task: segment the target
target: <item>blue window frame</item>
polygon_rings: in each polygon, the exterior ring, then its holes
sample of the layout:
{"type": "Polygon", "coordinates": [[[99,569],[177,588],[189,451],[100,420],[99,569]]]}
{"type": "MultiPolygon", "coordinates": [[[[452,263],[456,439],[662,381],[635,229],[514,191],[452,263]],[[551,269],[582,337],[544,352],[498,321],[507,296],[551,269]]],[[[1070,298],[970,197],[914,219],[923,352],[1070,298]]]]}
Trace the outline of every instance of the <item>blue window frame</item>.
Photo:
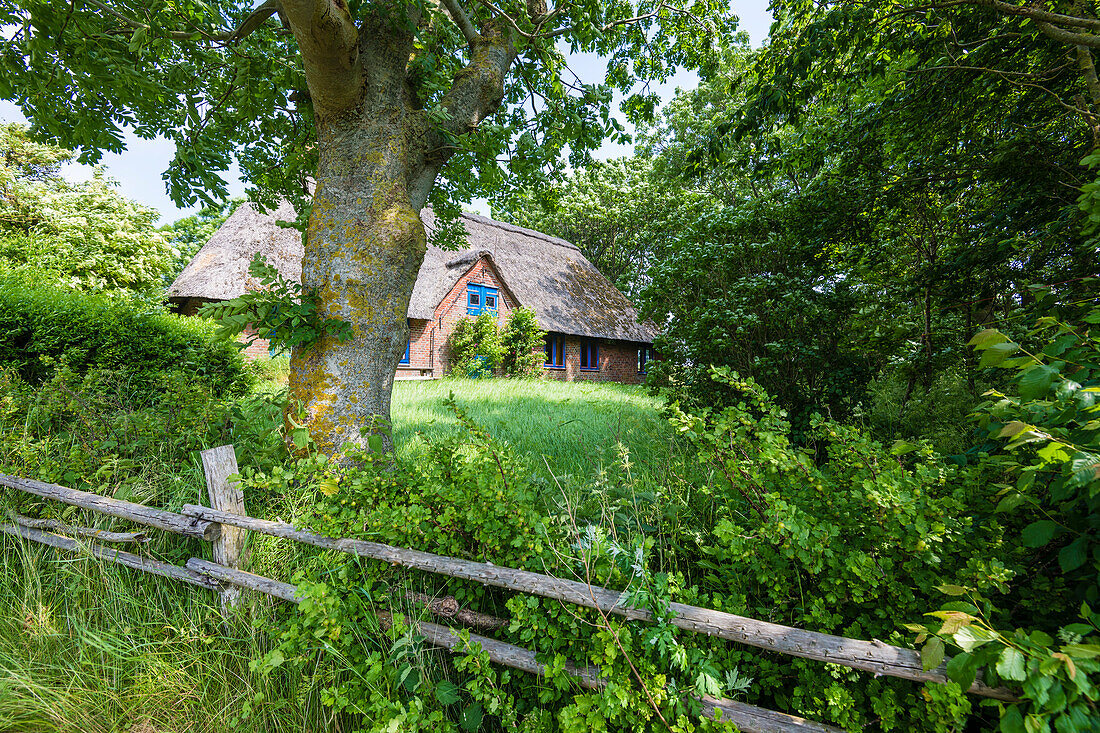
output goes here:
{"type": "Polygon", "coordinates": [[[652,347],[643,346],[638,349],[638,374],[647,374],[648,362],[653,359],[653,352],[652,347]]]}
{"type": "Polygon", "coordinates": [[[580,342],[580,369],[586,371],[599,371],[599,365],[598,342],[593,339],[582,339],[580,342]]]}
{"type": "Polygon", "coordinates": [[[498,309],[498,289],[484,285],[474,284],[467,284],[467,309],[468,315],[478,315],[486,311],[496,313],[498,309]]]}
{"type": "Polygon", "coordinates": [[[559,334],[548,333],[545,338],[545,359],[544,366],[548,368],[564,368],[565,364],[565,344],[564,337],[559,334]]]}
{"type": "Polygon", "coordinates": [[[406,350],[403,357],[399,362],[399,365],[410,365],[411,342],[411,338],[407,343],[406,350]]]}

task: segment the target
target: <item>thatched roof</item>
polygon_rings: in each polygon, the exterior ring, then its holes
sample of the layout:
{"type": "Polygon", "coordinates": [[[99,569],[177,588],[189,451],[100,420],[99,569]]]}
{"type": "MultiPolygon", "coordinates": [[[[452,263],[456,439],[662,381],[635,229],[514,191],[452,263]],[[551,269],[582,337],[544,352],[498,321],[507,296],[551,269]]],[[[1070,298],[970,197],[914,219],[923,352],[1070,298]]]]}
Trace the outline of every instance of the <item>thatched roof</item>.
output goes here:
{"type": "MultiPolygon", "coordinates": [[[[488,256],[506,285],[522,306],[535,310],[541,329],[575,335],[651,343],[657,332],[652,323],[638,324],[636,308],[581,253],[575,245],[547,235],[472,214],[462,214],[461,220],[467,231],[468,249],[449,252],[430,245],[414,287],[408,315],[414,319],[431,319],[441,300],[480,257],[488,256]]],[[[243,204],[226,221],[167,290],[170,299],[200,298],[210,300],[225,300],[237,297],[257,285],[248,281],[247,266],[258,250],[288,279],[300,280],[302,247],[299,231],[277,227],[275,219],[294,220],[294,215],[288,204],[269,215],[259,214],[253,204],[243,204]]],[[[420,213],[427,229],[434,228],[435,218],[429,209],[420,213]]]]}

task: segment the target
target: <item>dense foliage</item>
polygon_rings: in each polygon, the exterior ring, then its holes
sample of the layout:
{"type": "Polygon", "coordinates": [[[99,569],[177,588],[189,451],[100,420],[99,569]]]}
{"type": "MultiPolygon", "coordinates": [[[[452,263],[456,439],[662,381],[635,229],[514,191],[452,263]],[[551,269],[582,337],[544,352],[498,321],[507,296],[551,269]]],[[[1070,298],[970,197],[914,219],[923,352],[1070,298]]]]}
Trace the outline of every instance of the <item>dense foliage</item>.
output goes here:
{"type": "Polygon", "coordinates": [[[450,373],[456,376],[491,376],[500,366],[503,354],[496,312],[484,311],[475,318],[463,318],[457,323],[448,340],[450,373]]]}
{"type": "Polygon", "coordinates": [[[201,385],[217,398],[245,393],[251,381],[237,347],[216,337],[212,326],[201,320],[168,314],[160,304],[108,295],[77,292],[26,276],[4,275],[0,279],[0,364],[18,374],[22,380],[34,386],[46,381],[61,367],[76,374],[109,373],[118,377],[129,392],[148,394],[164,390],[163,380],[182,380],[201,385]]]}
{"type": "Polygon", "coordinates": [[[34,142],[22,126],[0,125],[0,270],[27,270],[42,274],[69,287],[84,291],[121,290],[152,293],[162,287],[172,261],[178,253],[154,226],[158,213],[121,196],[100,170],[84,183],[70,183],[60,175],[59,166],[73,157],[73,152],[34,142]]]}
{"type": "Polygon", "coordinates": [[[537,317],[533,310],[521,307],[511,311],[501,335],[501,345],[502,353],[501,364],[503,375],[513,377],[532,377],[540,375],[542,365],[545,361],[542,350],[545,334],[538,326],[537,317]]]}

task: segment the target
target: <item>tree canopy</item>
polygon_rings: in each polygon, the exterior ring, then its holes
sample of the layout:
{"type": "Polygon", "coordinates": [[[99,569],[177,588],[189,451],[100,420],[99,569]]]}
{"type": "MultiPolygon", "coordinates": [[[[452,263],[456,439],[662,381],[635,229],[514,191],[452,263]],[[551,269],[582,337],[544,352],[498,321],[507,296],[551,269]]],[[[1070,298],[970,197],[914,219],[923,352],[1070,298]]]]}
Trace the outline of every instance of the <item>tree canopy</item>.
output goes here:
{"type": "Polygon", "coordinates": [[[715,39],[731,35],[737,20],[719,0],[565,3],[550,8],[545,2],[346,2],[339,0],[269,0],[256,7],[239,0],[212,3],[193,0],[154,7],[142,2],[86,0],[78,3],[26,2],[0,11],[0,23],[12,30],[0,42],[0,97],[18,101],[36,133],[77,149],[82,162],[94,162],[103,150],[121,150],[124,124],[143,136],[164,135],[177,144],[177,155],[165,176],[171,196],[180,204],[225,199],[225,185],[219,174],[237,160],[256,197],[270,204],[279,196],[295,199],[306,236],[302,283],[319,295],[319,318],[337,317],[353,325],[353,338],[344,342],[331,335],[292,356],[291,395],[322,446],[334,453],[346,442],[362,442],[361,428],[387,422],[394,371],[408,340],[407,307],[427,242],[418,211],[430,202],[443,222],[441,241],[455,232],[456,202],[544,178],[567,149],[570,162],[579,165],[606,136],[623,136],[610,108],[614,90],[626,94],[622,107],[630,120],[642,120],[654,110],[655,95],[633,89],[637,80],[664,79],[678,64],[705,69],[714,64],[715,39]],[[594,52],[607,59],[606,75],[594,84],[580,81],[565,65],[567,52],[594,52]]]}
{"type": "Polygon", "coordinates": [[[123,197],[102,171],[97,171],[89,181],[71,184],[60,175],[59,166],[74,156],[69,150],[33,142],[21,125],[0,126],[0,269],[30,269],[65,286],[82,290],[121,290],[151,293],[160,288],[176,251],[154,227],[158,212],[123,197]]]}

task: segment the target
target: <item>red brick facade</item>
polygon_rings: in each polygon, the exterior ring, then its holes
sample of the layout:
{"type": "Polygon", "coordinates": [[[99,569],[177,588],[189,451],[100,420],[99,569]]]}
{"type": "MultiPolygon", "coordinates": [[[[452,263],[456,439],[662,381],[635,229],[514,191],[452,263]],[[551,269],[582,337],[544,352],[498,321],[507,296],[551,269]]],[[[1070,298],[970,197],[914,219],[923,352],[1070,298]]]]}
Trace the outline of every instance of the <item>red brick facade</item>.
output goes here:
{"type": "Polygon", "coordinates": [[[637,343],[603,339],[584,339],[575,336],[565,335],[565,362],[564,367],[544,367],[543,371],[546,378],[564,381],[612,381],[628,384],[640,384],[644,382],[646,375],[638,372],[638,351],[643,345],[637,343]],[[598,370],[582,369],[580,351],[582,341],[596,342],[598,370]]]}

